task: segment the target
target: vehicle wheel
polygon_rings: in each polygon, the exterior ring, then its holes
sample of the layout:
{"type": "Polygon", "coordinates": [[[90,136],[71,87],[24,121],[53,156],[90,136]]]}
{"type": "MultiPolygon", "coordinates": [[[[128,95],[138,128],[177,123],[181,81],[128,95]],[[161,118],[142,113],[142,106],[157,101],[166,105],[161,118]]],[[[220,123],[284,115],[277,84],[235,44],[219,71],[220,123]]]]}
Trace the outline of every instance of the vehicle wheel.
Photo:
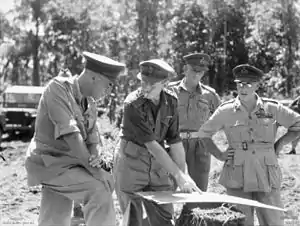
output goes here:
{"type": "Polygon", "coordinates": [[[29,132],[29,136],[32,137],[33,137],[35,130],[35,121],[34,119],[31,123],[31,128],[29,132]]]}

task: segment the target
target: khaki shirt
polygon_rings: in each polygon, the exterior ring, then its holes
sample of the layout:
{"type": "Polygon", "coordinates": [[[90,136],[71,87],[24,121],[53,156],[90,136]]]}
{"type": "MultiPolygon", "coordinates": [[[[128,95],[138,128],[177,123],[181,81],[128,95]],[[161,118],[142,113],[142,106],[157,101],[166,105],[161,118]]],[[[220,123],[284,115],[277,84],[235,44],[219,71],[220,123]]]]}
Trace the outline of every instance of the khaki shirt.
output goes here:
{"type": "Polygon", "coordinates": [[[179,127],[181,132],[188,131],[198,131],[199,129],[208,119],[220,104],[220,98],[214,89],[208,86],[204,85],[200,83],[196,91],[191,93],[187,91],[185,84],[185,79],[181,79],[183,80],[169,83],[169,88],[173,90],[177,94],[178,100],[179,122],[179,127]]]}
{"type": "Polygon", "coordinates": [[[162,90],[160,97],[160,102],[157,107],[151,100],[144,98],[140,89],[138,89],[127,96],[124,103],[124,113],[123,120],[121,128],[120,137],[128,141],[131,141],[136,144],[140,146],[145,147],[145,143],[155,140],[163,146],[165,141],[170,145],[181,141],[179,134],[178,119],[177,105],[177,101],[176,97],[171,91],[167,90],[162,90]]]}
{"type": "Polygon", "coordinates": [[[273,188],[280,189],[281,177],[281,173],[274,149],[274,144],[278,126],[280,125],[285,127],[292,131],[300,131],[300,115],[290,109],[275,101],[257,96],[257,103],[255,108],[250,114],[240,102],[238,97],[222,104],[220,106],[205,124],[199,129],[199,137],[212,137],[218,130],[224,130],[228,141],[229,149],[235,150],[233,161],[226,162],[220,178],[220,183],[226,187],[235,188],[243,188],[245,192],[256,191],[268,192],[273,188]]]}
{"type": "Polygon", "coordinates": [[[42,96],[39,104],[35,127],[35,133],[27,152],[26,168],[28,173],[28,181],[29,185],[35,185],[48,180],[62,173],[70,167],[80,163],[73,154],[62,136],[73,133],[80,133],[86,144],[98,144],[100,140],[98,129],[96,124],[97,116],[97,112],[96,105],[92,99],[87,98],[83,98],[78,85],[78,77],[69,77],[57,76],[48,83],[42,96]]]}

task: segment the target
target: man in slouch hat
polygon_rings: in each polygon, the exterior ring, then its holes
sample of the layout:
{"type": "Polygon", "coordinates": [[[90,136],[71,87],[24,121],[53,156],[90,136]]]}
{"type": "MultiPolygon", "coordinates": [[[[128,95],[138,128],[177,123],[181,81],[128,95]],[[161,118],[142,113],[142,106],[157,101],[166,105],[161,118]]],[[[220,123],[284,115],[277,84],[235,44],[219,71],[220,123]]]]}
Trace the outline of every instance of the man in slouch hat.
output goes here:
{"type": "Polygon", "coordinates": [[[178,120],[177,101],[176,95],[165,87],[171,74],[174,73],[174,69],[164,61],[159,59],[154,59],[140,62],[140,72],[137,77],[141,80],[141,87],[127,96],[124,103],[124,113],[121,128],[121,139],[115,153],[114,175],[116,183],[116,192],[124,218],[123,225],[134,226],[143,226],[143,209],[146,209],[148,224],[152,226],[165,225],[163,226],[174,225],[173,213],[173,208],[171,204],[159,205],[155,203],[141,198],[135,193],[143,191],[169,191],[173,190],[173,185],[169,177],[172,176],[176,182],[180,190],[186,192],[201,191],[186,171],[185,154],[180,137],[178,120]],[[170,148],[166,149],[166,143],[170,148]]]}

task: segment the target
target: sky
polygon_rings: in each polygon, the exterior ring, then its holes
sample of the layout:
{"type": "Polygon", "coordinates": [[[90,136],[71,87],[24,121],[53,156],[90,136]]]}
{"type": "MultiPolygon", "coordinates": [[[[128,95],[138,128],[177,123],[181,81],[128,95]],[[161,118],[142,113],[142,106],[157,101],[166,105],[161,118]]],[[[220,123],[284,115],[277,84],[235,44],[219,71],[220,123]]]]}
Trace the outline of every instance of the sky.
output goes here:
{"type": "Polygon", "coordinates": [[[13,8],[14,4],[14,0],[2,0],[1,3],[0,7],[0,11],[4,12],[5,13],[9,11],[9,10],[13,8]]]}

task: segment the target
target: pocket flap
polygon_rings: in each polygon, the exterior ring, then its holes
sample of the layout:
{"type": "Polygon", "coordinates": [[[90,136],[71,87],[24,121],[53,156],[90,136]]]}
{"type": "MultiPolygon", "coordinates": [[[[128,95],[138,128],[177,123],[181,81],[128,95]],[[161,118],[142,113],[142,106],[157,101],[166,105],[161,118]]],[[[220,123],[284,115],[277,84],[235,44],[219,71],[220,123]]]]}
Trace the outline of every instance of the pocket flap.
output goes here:
{"type": "Polygon", "coordinates": [[[265,164],[270,166],[271,165],[278,165],[278,161],[276,156],[275,153],[271,153],[265,156],[265,164]]]}
{"type": "Polygon", "coordinates": [[[167,126],[169,125],[170,120],[172,116],[168,116],[162,120],[161,119],[161,123],[162,123],[167,126]]]}
{"type": "Polygon", "coordinates": [[[245,161],[245,156],[246,156],[244,152],[239,150],[240,151],[236,151],[234,155],[234,165],[243,165],[245,161]]]}
{"type": "Polygon", "coordinates": [[[124,147],[123,151],[126,156],[129,157],[134,158],[138,158],[140,154],[140,149],[141,147],[134,143],[130,141],[126,141],[128,142],[124,145],[124,147]]]}

